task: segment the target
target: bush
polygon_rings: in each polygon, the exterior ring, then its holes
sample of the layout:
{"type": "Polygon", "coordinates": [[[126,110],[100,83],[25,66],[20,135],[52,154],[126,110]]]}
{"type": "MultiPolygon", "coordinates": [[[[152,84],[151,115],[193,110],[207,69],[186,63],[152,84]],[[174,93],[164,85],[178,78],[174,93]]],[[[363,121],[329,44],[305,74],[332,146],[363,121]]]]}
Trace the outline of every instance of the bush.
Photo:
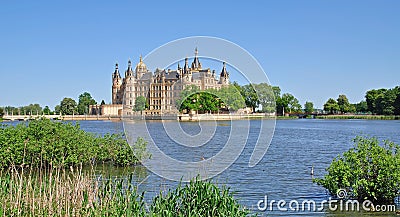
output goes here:
{"type": "Polygon", "coordinates": [[[15,126],[3,125],[0,128],[0,169],[14,165],[26,167],[27,166],[36,167],[49,166],[60,167],[82,164],[86,164],[111,161],[118,165],[125,166],[138,163],[148,155],[146,151],[146,142],[140,138],[132,148],[121,135],[117,134],[98,136],[84,131],[80,129],[79,123],[76,124],[60,122],[55,122],[45,119],[41,119],[22,123],[15,126]],[[137,155],[144,158],[138,159],[134,154],[134,150],[141,154],[137,155]]]}
{"type": "Polygon", "coordinates": [[[334,159],[331,164],[327,169],[328,174],[321,179],[314,179],[313,181],[324,187],[334,196],[340,188],[348,191],[348,195],[354,199],[363,200],[367,199],[380,204],[387,203],[394,203],[394,199],[400,194],[400,146],[389,141],[384,141],[381,146],[376,138],[355,137],[355,147],[334,159]]]}
{"type": "Polygon", "coordinates": [[[248,216],[250,212],[237,203],[229,189],[224,186],[221,189],[216,185],[208,181],[200,181],[196,179],[191,181],[187,185],[183,187],[180,185],[173,191],[169,190],[165,196],[161,193],[153,199],[153,203],[150,207],[150,214],[157,216],[232,216],[248,216]]]}

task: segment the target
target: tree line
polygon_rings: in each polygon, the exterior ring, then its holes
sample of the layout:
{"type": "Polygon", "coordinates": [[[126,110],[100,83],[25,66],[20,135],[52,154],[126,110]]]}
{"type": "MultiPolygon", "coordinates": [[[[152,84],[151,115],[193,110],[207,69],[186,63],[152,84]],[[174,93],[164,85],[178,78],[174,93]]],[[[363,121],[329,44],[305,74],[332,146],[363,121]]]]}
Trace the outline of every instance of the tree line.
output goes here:
{"type": "MultiPolygon", "coordinates": [[[[211,113],[227,111],[238,111],[238,110],[246,107],[251,108],[253,112],[259,112],[283,114],[284,113],[297,113],[302,112],[302,107],[296,97],[289,93],[281,94],[281,89],[277,86],[272,86],[266,83],[241,85],[235,82],[233,84],[219,89],[210,89],[202,91],[195,85],[188,86],[181,92],[180,97],[177,101],[176,104],[180,112],[196,111],[200,113],[211,113]]],[[[311,114],[314,110],[312,101],[305,104],[306,110],[311,114]]]]}
{"type": "MultiPolygon", "coordinates": [[[[78,102],[71,98],[67,97],[63,98],[59,105],[55,106],[54,110],[50,110],[49,106],[42,107],[38,104],[30,104],[26,106],[15,107],[11,106],[5,106],[4,108],[0,107],[0,116],[3,116],[5,114],[12,115],[10,114],[17,115],[50,115],[57,114],[71,115],[75,114],[78,115],[82,115],[89,114],[89,105],[96,105],[97,103],[93,98],[90,93],[84,92],[78,96],[78,102]]],[[[104,100],[102,100],[101,104],[105,104],[104,100]]]]}
{"type": "MultiPolygon", "coordinates": [[[[280,86],[272,86],[266,83],[240,85],[235,82],[228,86],[218,89],[209,89],[201,92],[198,87],[193,85],[187,87],[181,91],[180,96],[176,103],[178,110],[182,112],[195,111],[201,113],[211,113],[229,111],[236,111],[246,107],[251,108],[253,112],[277,113],[275,115],[294,114],[300,113],[311,114],[315,112],[314,103],[307,101],[302,108],[297,98],[290,93],[281,93],[280,86]]],[[[340,94],[337,99],[329,98],[323,106],[323,110],[329,114],[341,114],[352,113],[365,114],[388,115],[400,115],[400,85],[390,89],[372,89],[367,91],[365,95],[365,100],[352,104],[345,94],[340,94]]],[[[16,107],[8,106],[4,107],[0,107],[0,117],[5,114],[24,115],[49,114],[82,115],[89,114],[89,105],[98,104],[89,92],[84,92],[78,96],[78,102],[71,98],[65,97],[52,111],[47,105],[43,108],[38,104],[31,104],[26,106],[16,107]]],[[[146,97],[141,97],[136,100],[134,108],[135,111],[143,111],[149,107],[146,97]]],[[[105,104],[103,99],[100,104],[105,104]]]]}
{"type": "Polygon", "coordinates": [[[400,86],[395,87],[390,89],[383,89],[385,88],[377,89],[372,89],[367,91],[364,98],[366,99],[352,105],[344,94],[339,95],[337,99],[329,98],[324,105],[324,109],[327,113],[332,114],[338,114],[355,113],[364,114],[387,115],[400,115],[400,86]]]}

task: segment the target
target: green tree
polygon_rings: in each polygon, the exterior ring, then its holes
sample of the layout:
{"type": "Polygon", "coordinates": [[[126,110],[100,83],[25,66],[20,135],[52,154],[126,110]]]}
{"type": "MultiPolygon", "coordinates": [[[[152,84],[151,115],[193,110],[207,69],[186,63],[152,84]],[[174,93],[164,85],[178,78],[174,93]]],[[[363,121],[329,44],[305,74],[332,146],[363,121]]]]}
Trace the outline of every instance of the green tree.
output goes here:
{"type": "MultiPolygon", "coordinates": [[[[8,114],[9,115],[16,115],[20,114],[20,109],[15,107],[9,106],[5,106],[4,109],[4,113],[8,114]]],[[[21,114],[23,114],[22,112],[21,114]]]]}
{"type": "Polygon", "coordinates": [[[216,97],[213,93],[207,92],[202,92],[198,98],[198,110],[202,112],[214,112],[219,110],[221,104],[217,96],[216,97]]]}
{"type": "Polygon", "coordinates": [[[65,98],[61,101],[60,106],[60,113],[61,111],[63,115],[71,115],[76,113],[77,111],[77,105],[76,101],[71,98],[65,98]]]}
{"type": "Polygon", "coordinates": [[[398,93],[396,99],[394,103],[394,107],[395,109],[394,111],[395,115],[400,115],[400,93],[398,93]]]}
{"type": "Polygon", "coordinates": [[[2,107],[0,107],[0,117],[3,117],[4,113],[4,108],[2,107]]]}
{"type": "Polygon", "coordinates": [[[339,107],[339,111],[343,114],[344,113],[346,113],[350,111],[350,104],[348,98],[347,99],[346,95],[342,94],[341,96],[340,94],[337,100],[337,103],[339,107]]]}
{"type": "Polygon", "coordinates": [[[54,109],[54,113],[58,115],[60,114],[61,110],[61,109],[60,105],[56,105],[54,109]]]}
{"type": "Polygon", "coordinates": [[[102,100],[101,103],[101,105],[105,105],[106,104],[104,100],[102,100]]]}
{"type": "Polygon", "coordinates": [[[252,108],[254,114],[256,108],[259,106],[260,102],[258,98],[257,94],[252,84],[248,84],[241,87],[241,94],[244,99],[246,106],[252,108]]]}
{"type": "Polygon", "coordinates": [[[135,101],[135,104],[133,109],[135,110],[133,111],[139,111],[141,112],[147,108],[148,108],[147,98],[146,100],[146,98],[142,96],[138,96],[135,101]]]}
{"type": "Polygon", "coordinates": [[[225,104],[229,110],[237,111],[237,110],[245,107],[246,105],[244,99],[237,88],[233,85],[230,85],[226,87],[223,87],[215,93],[217,93],[216,95],[220,98],[221,102],[225,104]]]}
{"type": "Polygon", "coordinates": [[[94,105],[98,103],[92,98],[92,97],[90,93],[86,92],[83,93],[79,95],[78,105],[77,110],[78,108],[78,113],[82,115],[84,114],[88,114],[89,106],[90,105],[94,105]]]}
{"type": "Polygon", "coordinates": [[[32,115],[41,114],[42,112],[42,107],[38,104],[30,104],[27,106],[23,106],[19,108],[19,109],[22,115],[23,114],[32,115]]]}
{"type": "Polygon", "coordinates": [[[399,91],[400,93],[399,87],[394,87],[396,88],[388,89],[384,94],[382,98],[382,95],[380,95],[377,100],[378,105],[380,105],[378,110],[381,114],[386,115],[394,115],[395,113],[396,107],[395,109],[396,99],[398,97],[399,91]]]}
{"type": "Polygon", "coordinates": [[[348,112],[351,113],[356,113],[356,104],[351,104],[350,103],[348,112]]]}
{"type": "Polygon", "coordinates": [[[312,102],[309,102],[307,101],[304,106],[304,110],[306,114],[310,114],[313,113],[314,109],[314,106],[312,102]]]}
{"type": "Polygon", "coordinates": [[[348,191],[348,195],[361,201],[367,199],[374,202],[374,204],[393,204],[395,199],[400,193],[400,146],[389,141],[384,141],[382,145],[376,138],[370,138],[358,137],[354,140],[355,144],[354,147],[348,151],[334,159],[331,164],[327,169],[327,174],[322,178],[313,179],[313,181],[329,190],[330,194],[336,195],[339,189],[344,189],[348,191]]]}
{"type": "Polygon", "coordinates": [[[365,96],[368,108],[368,110],[374,114],[378,114],[382,111],[379,111],[381,107],[378,102],[378,98],[383,98],[383,96],[387,90],[383,88],[381,89],[377,89],[379,90],[374,89],[367,91],[365,96]]]}
{"type": "Polygon", "coordinates": [[[289,93],[284,93],[281,98],[283,107],[285,108],[285,112],[290,112],[288,113],[296,112],[300,112],[301,110],[301,105],[299,103],[298,99],[293,96],[293,95],[289,93]]]}
{"type": "Polygon", "coordinates": [[[196,103],[196,97],[192,95],[195,95],[193,94],[198,92],[201,90],[195,85],[190,85],[186,87],[180,92],[180,96],[179,98],[176,102],[176,105],[179,111],[181,112],[186,109],[187,110],[198,110],[198,107],[196,103]]]}
{"type": "Polygon", "coordinates": [[[43,108],[43,113],[46,115],[50,115],[51,113],[51,111],[48,106],[45,106],[44,110],[43,108]]]}
{"type": "Polygon", "coordinates": [[[337,112],[339,110],[339,106],[336,101],[335,99],[329,98],[327,102],[324,105],[324,110],[328,112],[330,113],[328,114],[333,114],[337,112]]]}
{"type": "Polygon", "coordinates": [[[358,102],[360,103],[355,104],[356,112],[359,113],[367,113],[368,111],[368,107],[367,102],[363,100],[363,101],[358,102]]]}
{"type": "Polygon", "coordinates": [[[255,89],[258,99],[258,103],[262,106],[262,112],[272,113],[277,111],[276,110],[275,92],[272,86],[266,83],[261,83],[259,84],[253,84],[253,88],[255,89]]]}

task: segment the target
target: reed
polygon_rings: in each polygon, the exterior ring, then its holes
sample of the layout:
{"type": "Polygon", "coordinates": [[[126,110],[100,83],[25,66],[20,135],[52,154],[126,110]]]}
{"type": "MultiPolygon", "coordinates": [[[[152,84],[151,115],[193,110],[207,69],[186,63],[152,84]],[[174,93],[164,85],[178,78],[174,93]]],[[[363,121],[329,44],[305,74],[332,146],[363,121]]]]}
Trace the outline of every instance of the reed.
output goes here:
{"type": "Polygon", "coordinates": [[[137,183],[131,175],[126,179],[117,179],[109,177],[104,179],[99,176],[95,176],[94,170],[82,170],[82,167],[58,168],[35,170],[18,167],[10,167],[9,169],[0,171],[0,217],[5,216],[128,216],[249,216],[249,210],[239,204],[233,196],[228,187],[221,187],[208,181],[193,180],[189,183],[184,185],[180,184],[176,189],[169,189],[165,195],[161,193],[147,206],[144,201],[144,193],[138,193],[138,186],[131,183],[137,183]]]}
{"type": "Polygon", "coordinates": [[[29,170],[13,167],[6,171],[1,171],[0,176],[0,216],[143,216],[145,212],[143,199],[143,195],[137,194],[137,188],[131,184],[131,179],[127,181],[107,179],[94,179],[94,172],[84,172],[81,167],[70,168],[70,170],[63,169],[29,170]]]}

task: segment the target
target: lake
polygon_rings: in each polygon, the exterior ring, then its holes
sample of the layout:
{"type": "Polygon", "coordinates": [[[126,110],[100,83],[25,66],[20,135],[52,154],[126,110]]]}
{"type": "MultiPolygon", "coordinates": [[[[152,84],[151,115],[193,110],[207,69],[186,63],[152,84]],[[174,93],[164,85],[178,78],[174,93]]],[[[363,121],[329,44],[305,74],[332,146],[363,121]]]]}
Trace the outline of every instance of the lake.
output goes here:
{"type": "MultiPolygon", "coordinates": [[[[256,136],[259,130],[261,120],[251,120],[248,141],[243,151],[236,161],[226,170],[213,178],[216,183],[228,185],[234,192],[240,203],[264,216],[369,216],[396,216],[392,213],[333,212],[329,211],[278,211],[277,206],[271,211],[269,206],[266,211],[259,211],[256,204],[267,196],[268,203],[272,200],[284,200],[288,203],[292,200],[296,200],[300,203],[305,200],[313,200],[319,203],[324,200],[328,200],[329,196],[324,188],[312,183],[311,168],[314,164],[314,177],[322,177],[333,158],[353,147],[353,139],[358,135],[375,136],[380,140],[387,139],[400,144],[400,121],[368,120],[333,120],[300,119],[296,120],[277,120],[275,132],[270,146],[266,154],[256,166],[251,168],[248,167],[249,159],[254,147],[256,136]]],[[[214,137],[205,146],[193,148],[175,144],[162,129],[162,121],[150,121],[146,123],[148,129],[154,136],[154,140],[163,145],[159,148],[168,155],[174,158],[186,161],[198,161],[202,158],[208,158],[219,152],[228,137],[231,123],[227,121],[218,121],[214,137]]],[[[102,169],[116,178],[124,178],[127,171],[134,173],[140,191],[146,191],[146,200],[149,200],[160,192],[177,186],[177,182],[167,180],[156,175],[141,167],[126,169],[116,169],[112,167],[106,167],[102,169]]],[[[111,133],[123,133],[123,122],[91,121],[81,121],[80,125],[83,130],[100,134],[111,133]]],[[[179,125],[186,133],[194,135],[201,131],[198,122],[183,122],[179,125]]],[[[97,168],[99,175],[101,169],[97,168]]]]}

